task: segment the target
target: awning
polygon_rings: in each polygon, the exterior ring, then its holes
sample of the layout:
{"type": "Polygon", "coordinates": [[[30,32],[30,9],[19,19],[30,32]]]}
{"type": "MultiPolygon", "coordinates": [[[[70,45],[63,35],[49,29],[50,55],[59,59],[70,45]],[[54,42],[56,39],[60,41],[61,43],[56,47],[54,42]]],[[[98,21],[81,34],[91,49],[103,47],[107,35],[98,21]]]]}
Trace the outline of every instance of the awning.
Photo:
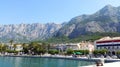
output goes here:
{"type": "Polygon", "coordinates": [[[74,52],[74,54],[79,55],[83,54],[80,52],[74,52]]]}

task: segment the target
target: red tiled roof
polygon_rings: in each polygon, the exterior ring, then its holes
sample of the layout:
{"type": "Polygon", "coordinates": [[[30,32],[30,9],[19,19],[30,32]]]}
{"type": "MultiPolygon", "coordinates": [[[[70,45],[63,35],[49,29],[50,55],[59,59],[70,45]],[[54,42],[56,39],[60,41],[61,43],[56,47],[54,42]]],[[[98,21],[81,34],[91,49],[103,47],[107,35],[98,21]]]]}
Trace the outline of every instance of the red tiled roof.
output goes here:
{"type": "Polygon", "coordinates": [[[98,41],[95,43],[105,43],[116,42],[120,42],[120,40],[106,40],[104,41],[98,41]]]}

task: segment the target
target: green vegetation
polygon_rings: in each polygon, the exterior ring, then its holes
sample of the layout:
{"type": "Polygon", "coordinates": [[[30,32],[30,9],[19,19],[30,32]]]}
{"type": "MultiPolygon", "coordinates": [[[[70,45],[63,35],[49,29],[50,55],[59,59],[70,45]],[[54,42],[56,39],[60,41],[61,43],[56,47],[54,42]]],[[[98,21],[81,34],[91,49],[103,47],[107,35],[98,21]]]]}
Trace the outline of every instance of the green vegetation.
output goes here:
{"type": "Polygon", "coordinates": [[[54,54],[58,54],[60,52],[57,50],[49,50],[48,53],[54,55],[54,54]]]}
{"type": "Polygon", "coordinates": [[[101,50],[94,50],[93,53],[94,55],[101,54],[103,55],[108,53],[108,50],[107,49],[103,49],[101,50]]]}
{"type": "Polygon", "coordinates": [[[46,49],[47,45],[48,44],[36,42],[32,42],[28,45],[23,44],[23,52],[29,54],[44,54],[46,52],[47,48],[46,49]]]}
{"type": "Polygon", "coordinates": [[[0,44],[0,52],[5,52],[6,51],[8,46],[6,45],[4,45],[0,44]]]}
{"type": "Polygon", "coordinates": [[[118,56],[119,55],[120,55],[120,50],[116,52],[118,56]]]}
{"type": "Polygon", "coordinates": [[[18,51],[12,50],[6,50],[6,52],[11,53],[18,53],[18,51]]]}
{"type": "Polygon", "coordinates": [[[75,38],[71,38],[71,39],[68,37],[67,36],[55,37],[45,40],[44,42],[53,43],[68,43],[72,42],[73,43],[83,41],[94,41],[100,39],[100,38],[108,36],[113,37],[120,36],[120,33],[113,33],[115,32],[111,33],[107,32],[109,33],[101,33],[97,32],[95,33],[88,33],[75,38]]]}
{"type": "MultiPolygon", "coordinates": [[[[103,37],[108,36],[112,37],[119,36],[120,36],[120,33],[90,33],[88,34],[82,35],[76,38],[71,39],[65,36],[58,37],[54,37],[47,40],[42,41],[38,40],[39,41],[35,40],[37,41],[32,41],[32,42],[25,44],[27,43],[24,43],[22,44],[23,50],[19,52],[23,52],[25,54],[33,54],[38,55],[46,53],[49,53],[53,55],[56,54],[60,53],[59,54],[61,53],[57,50],[49,48],[53,45],[51,44],[60,43],[73,43],[83,41],[92,41],[92,42],[103,37]]],[[[12,39],[10,40],[9,41],[10,45],[13,45],[13,50],[8,50],[8,45],[2,45],[2,42],[0,45],[0,52],[2,53],[6,52],[11,53],[18,53],[18,51],[15,51],[16,47],[17,44],[12,43],[15,41],[12,39]]],[[[75,52],[79,52],[83,55],[85,55],[89,54],[89,51],[87,50],[75,50],[69,49],[65,51],[61,54],[65,54],[69,55],[73,54],[75,52]]],[[[97,50],[93,51],[94,56],[95,55],[99,54],[103,54],[103,56],[106,52],[107,53],[109,52],[105,49],[101,50],[97,50]]],[[[120,54],[120,51],[118,51],[117,54],[120,54]]]]}
{"type": "Polygon", "coordinates": [[[12,43],[12,41],[23,43],[28,43],[33,41],[36,42],[34,41],[38,42],[42,43],[40,42],[51,43],[72,43],[70,42],[74,43],[82,41],[94,41],[103,37],[108,36],[113,37],[120,36],[120,33],[113,32],[109,32],[105,33],[107,32],[103,33],[99,33],[99,32],[94,33],[88,32],[90,33],[87,33],[83,35],[81,35],[75,38],[71,38],[66,36],[52,37],[48,39],[45,40],[37,39],[30,41],[29,42],[26,38],[20,39],[16,40],[18,39],[13,39],[11,40],[7,38],[1,39],[0,40],[1,42],[8,43],[9,40],[9,43],[12,43]]]}
{"type": "Polygon", "coordinates": [[[47,39],[46,42],[51,43],[64,43],[69,42],[70,39],[69,38],[65,36],[60,36],[62,37],[55,37],[47,39]]]}
{"type": "Polygon", "coordinates": [[[67,55],[69,55],[73,54],[74,51],[72,49],[68,49],[67,51],[67,55]]]}

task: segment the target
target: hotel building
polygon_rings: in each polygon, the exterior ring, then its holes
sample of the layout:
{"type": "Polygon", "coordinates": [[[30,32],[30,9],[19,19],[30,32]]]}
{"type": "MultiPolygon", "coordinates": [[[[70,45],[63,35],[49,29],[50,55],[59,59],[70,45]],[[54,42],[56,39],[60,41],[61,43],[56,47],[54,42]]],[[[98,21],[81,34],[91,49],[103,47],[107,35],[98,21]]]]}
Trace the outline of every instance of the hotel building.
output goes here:
{"type": "Polygon", "coordinates": [[[116,37],[112,38],[108,37],[103,37],[105,38],[101,38],[100,40],[96,40],[94,43],[96,44],[94,44],[96,49],[106,49],[110,52],[112,53],[117,51],[120,50],[120,37],[116,37]]]}
{"type": "Polygon", "coordinates": [[[83,41],[79,43],[70,43],[60,44],[56,44],[58,45],[57,48],[57,49],[62,50],[66,50],[70,49],[75,50],[89,50],[90,52],[94,51],[94,46],[92,42],[89,42],[83,41]]]}

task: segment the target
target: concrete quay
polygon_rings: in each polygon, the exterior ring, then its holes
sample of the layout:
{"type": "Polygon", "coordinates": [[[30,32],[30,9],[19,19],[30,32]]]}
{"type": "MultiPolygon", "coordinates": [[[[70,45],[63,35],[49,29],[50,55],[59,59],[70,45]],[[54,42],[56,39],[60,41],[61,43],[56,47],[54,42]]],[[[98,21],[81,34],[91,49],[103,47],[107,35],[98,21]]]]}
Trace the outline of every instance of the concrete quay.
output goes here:
{"type": "Polygon", "coordinates": [[[80,57],[74,57],[70,56],[58,55],[40,55],[42,56],[38,55],[6,55],[4,56],[11,57],[26,57],[39,58],[48,58],[59,59],[63,59],[76,60],[89,61],[93,61],[94,62],[98,61],[102,59],[104,59],[105,64],[106,63],[113,62],[120,62],[120,59],[113,59],[99,58],[94,58],[80,57]]]}
{"type": "Polygon", "coordinates": [[[85,67],[120,67],[120,62],[113,62],[111,63],[106,63],[102,66],[91,65],[87,66],[82,66],[85,67]]]}

